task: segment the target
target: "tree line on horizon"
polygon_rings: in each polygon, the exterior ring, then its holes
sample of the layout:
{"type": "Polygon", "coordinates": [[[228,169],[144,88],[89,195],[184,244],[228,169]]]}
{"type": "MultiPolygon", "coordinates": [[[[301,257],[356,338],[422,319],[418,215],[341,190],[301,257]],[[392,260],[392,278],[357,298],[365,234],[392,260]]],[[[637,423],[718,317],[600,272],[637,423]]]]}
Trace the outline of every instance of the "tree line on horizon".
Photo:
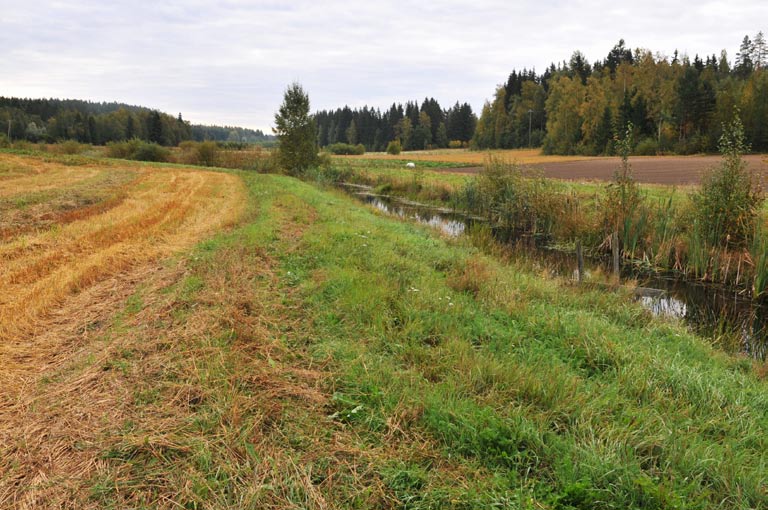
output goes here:
{"type": "MultiPolygon", "coordinates": [[[[569,61],[550,65],[541,75],[534,70],[512,71],[505,83],[497,86],[492,100],[486,102],[478,118],[469,103],[459,103],[444,110],[435,98],[393,104],[385,111],[370,107],[321,110],[312,115],[317,128],[315,141],[320,148],[338,144],[363,146],[367,151],[383,151],[394,141],[404,150],[456,147],[469,147],[482,150],[539,147],[547,154],[614,155],[614,138],[631,124],[634,154],[715,152],[724,126],[737,112],[743,123],[746,141],[753,151],[768,151],[768,45],[762,31],[752,38],[745,36],[733,63],[723,49],[719,55],[690,58],[675,51],[672,58],[640,48],[632,50],[621,39],[603,59],[590,63],[580,51],[574,51],[569,61]]],[[[259,130],[225,126],[193,125],[177,116],[130,104],[51,99],[24,99],[0,96],[0,137],[37,142],[72,140],[100,145],[135,138],[171,147],[185,140],[248,143],[272,142],[276,138],[259,130]]]]}
{"type": "Polygon", "coordinates": [[[675,51],[672,58],[644,49],[629,50],[623,39],[613,47],[605,59],[590,63],[580,51],[574,52],[569,61],[551,65],[542,75],[531,70],[513,71],[505,83],[497,87],[493,99],[484,104],[471,145],[479,149],[508,149],[534,146],[550,154],[614,155],[614,136],[631,123],[635,153],[650,155],[665,152],[684,154],[716,151],[723,125],[730,122],[737,110],[744,126],[745,138],[754,151],[768,151],[768,46],[761,31],[754,38],[744,37],[735,60],[731,63],[725,50],[719,55],[690,58],[675,51]]]}
{"type": "Polygon", "coordinates": [[[148,108],[113,102],[96,102],[66,99],[29,99],[0,96],[0,136],[8,137],[12,140],[25,140],[31,142],[51,142],[70,140],[98,145],[134,139],[138,139],[166,146],[174,146],[186,140],[248,143],[271,142],[275,136],[265,134],[260,130],[236,127],[192,124],[182,118],[181,114],[174,116],[148,108]]]}
{"type": "Polygon", "coordinates": [[[348,106],[334,110],[322,110],[315,113],[314,118],[317,124],[317,142],[320,147],[341,143],[353,145],[362,144],[367,151],[384,151],[390,142],[399,141],[403,150],[420,150],[434,148],[445,148],[451,146],[467,146],[473,137],[477,119],[469,104],[456,102],[454,106],[444,110],[435,98],[425,98],[421,104],[415,101],[409,101],[404,104],[394,102],[389,109],[383,112],[367,106],[352,109],[348,106]]]}

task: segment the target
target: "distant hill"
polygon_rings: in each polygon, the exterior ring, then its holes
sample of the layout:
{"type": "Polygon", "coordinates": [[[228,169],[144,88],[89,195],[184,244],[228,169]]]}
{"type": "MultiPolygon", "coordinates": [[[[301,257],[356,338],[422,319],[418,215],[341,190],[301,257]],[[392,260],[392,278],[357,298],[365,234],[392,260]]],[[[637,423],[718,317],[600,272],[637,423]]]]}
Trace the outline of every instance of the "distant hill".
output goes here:
{"type": "Polygon", "coordinates": [[[0,96],[0,136],[7,136],[14,140],[24,139],[33,142],[44,141],[51,142],[68,139],[101,145],[114,141],[130,139],[135,137],[165,145],[176,145],[184,140],[254,143],[274,142],[275,137],[256,130],[241,127],[191,124],[183,119],[181,113],[175,116],[145,107],[115,102],[95,102],[73,99],[60,99],[46,98],[40,99],[5,97],[0,96]]]}

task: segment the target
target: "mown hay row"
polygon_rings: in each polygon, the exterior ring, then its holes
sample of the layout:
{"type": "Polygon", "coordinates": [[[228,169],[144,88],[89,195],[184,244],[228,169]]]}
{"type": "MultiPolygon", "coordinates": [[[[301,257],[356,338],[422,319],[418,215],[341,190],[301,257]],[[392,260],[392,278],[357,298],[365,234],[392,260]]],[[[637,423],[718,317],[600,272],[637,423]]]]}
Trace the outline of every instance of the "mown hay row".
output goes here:
{"type": "Polygon", "coordinates": [[[203,236],[234,222],[243,210],[245,197],[242,185],[236,176],[213,172],[197,172],[178,169],[152,169],[122,201],[106,211],[47,231],[25,235],[0,245],[0,285],[5,289],[0,298],[0,357],[27,358],[29,354],[24,347],[35,333],[37,321],[70,296],[114,275],[160,258],[197,241],[203,236]]]}

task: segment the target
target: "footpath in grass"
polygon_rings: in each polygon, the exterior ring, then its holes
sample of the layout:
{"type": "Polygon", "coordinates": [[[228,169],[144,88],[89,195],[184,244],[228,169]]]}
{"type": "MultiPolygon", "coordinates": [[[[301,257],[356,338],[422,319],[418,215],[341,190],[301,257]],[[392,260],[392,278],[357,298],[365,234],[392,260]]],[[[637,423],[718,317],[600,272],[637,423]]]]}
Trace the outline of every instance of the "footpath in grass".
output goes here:
{"type": "Polygon", "coordinates": [[[54,447],[25,454],[22,444],[10,450],[2,466],[0,501],[45,501],[96,508],[616,508],[766,508],[768,390],[764,365],[718,352],[677,325],[659,322],[623,294],[582,289],[530,273],[524,266],[501,262],[460,241],[446,241],[429,229],[380,216],[349,198],[284,177],[245,174],[252,202],[247,221],[238,228],[200,245],[161,281],[144,286],[109,324],[94,326],[96,336],[71,363],[42,380],[28,419],[47,419],[54,447]],[[78,430],[58,426],[68,420],[79,422],[78,430]]]}

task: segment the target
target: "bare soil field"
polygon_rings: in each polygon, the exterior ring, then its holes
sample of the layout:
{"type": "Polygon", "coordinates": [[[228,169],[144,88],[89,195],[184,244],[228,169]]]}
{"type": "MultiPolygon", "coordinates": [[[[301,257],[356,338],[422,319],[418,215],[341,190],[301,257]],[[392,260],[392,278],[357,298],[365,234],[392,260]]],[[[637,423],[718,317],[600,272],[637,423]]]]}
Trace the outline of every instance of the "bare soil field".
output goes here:
{"type": "MultiPolygon", "coordinates": [[[[630,161],[635,179],[640,183],[675,185],[697,184],[706,170],[718,164],[722,158],[718,156],[652,156],[650,157],[631,157],[630,161]]],[[[542,161],[530,164],[541,169],[546,177],[560,179],[586,181],[590,180],[605,181],[611,180],[620,163],[619,158],[611,157],[574,161],[542,161]]],[[[763,174],[768,170],[768,162],[764,155],[750,155],[745,157],[751,168],[763,174]]],[[[439,171],[473,174],[482,171],[482,166],[474,167],[433,169],[439,171]]]]}

